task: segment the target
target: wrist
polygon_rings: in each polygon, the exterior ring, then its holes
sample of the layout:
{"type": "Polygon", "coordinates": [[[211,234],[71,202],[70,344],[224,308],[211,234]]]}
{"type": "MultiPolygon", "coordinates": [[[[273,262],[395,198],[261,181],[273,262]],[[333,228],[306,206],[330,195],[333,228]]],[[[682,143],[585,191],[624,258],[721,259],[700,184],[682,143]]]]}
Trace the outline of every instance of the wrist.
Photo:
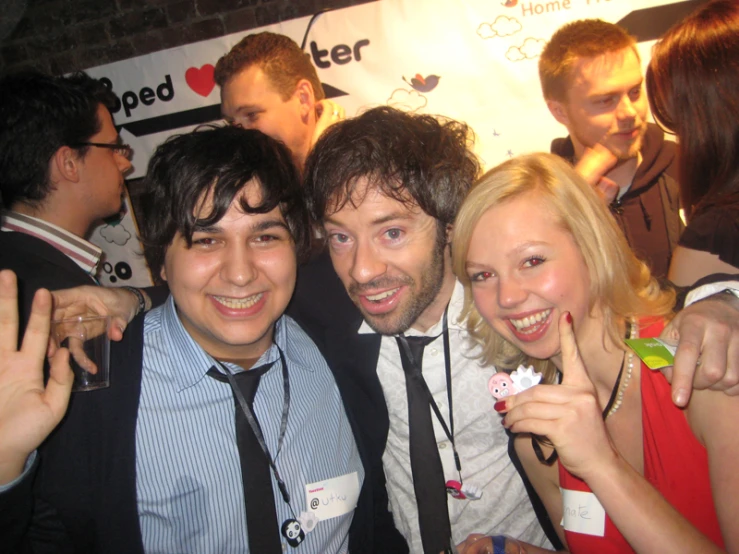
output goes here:
{"type": "Polygon", "coordinates": [[[496,536],[491,536],[493,547],[493,554],[526,554],[526,550],[523,544],[516,540],[504,535],[498,535],[496,536]]]}
{"type": "Polygon", "coordinates": [[[125,290],[131,294],[135,299],[136,305],[134,315],[134,317],[139,314],[148,310],[151,304],[151,300],[140,290],[134,287],[128,286],[122,286],[121,289],[125,290]],[[147,299],[148,301],[148,308],[147,305],[147,299]]]}

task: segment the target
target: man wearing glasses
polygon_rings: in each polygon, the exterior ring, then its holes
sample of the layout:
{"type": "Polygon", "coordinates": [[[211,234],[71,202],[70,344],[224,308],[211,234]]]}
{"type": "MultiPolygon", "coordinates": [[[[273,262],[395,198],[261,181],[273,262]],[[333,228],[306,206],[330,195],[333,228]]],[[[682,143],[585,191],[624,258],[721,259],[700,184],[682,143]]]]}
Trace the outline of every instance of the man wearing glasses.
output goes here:
{"type": "Polygon", "coordinates": [[[0,78],[0,193],[3,210],[0,224],[0,269],[11,269],[19,276],[21,321],[24,328],[33,295],[38,288],[57,289],[93,283],[102,250],[84,239],[98,221],[120,212],[125,175],[130,169],[130,147],[120,143],[109,109],[116,100],[112,93],[96,80],[84,74],[58,78],[30,71],[0,78]]]}

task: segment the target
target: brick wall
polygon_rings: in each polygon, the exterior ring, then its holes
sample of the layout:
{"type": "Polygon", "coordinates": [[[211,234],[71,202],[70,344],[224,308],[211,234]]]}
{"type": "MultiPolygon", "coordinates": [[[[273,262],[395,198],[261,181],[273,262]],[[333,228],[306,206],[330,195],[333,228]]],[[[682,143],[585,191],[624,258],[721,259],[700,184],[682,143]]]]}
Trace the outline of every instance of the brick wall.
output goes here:
{"type": "Polygon", "coordinates": [[[324,8],[338,8],[361,4],[373,0],[0,0],[0,73],[25,68],[35,68],[53,74],[60,74],[122,60],[157,51],[312,14],[324,8]]]}

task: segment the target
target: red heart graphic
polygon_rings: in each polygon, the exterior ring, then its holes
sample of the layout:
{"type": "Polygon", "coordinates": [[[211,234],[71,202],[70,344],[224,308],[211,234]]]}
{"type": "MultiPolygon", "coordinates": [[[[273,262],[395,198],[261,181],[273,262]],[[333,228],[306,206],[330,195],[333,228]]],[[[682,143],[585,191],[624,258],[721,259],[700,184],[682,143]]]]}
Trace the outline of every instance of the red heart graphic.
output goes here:
{"type": "Polygon", "coordinates": [[[201,68],[191,67],[185,72],[185,79],[190,88],[196,93],[204,97],[208,97],[215,85],[214,78],[214,66],[211,64],[204,64],[201,68]]]}

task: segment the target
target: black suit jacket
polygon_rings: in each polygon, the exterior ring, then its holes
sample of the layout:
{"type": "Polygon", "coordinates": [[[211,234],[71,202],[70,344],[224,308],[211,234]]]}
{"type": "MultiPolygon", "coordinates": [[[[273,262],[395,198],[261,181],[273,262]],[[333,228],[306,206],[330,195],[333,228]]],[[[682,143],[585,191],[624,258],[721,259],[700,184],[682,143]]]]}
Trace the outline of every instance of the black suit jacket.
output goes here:
{"type": "MultiPolygon", "coordinates": [[[[40,448],[34,470],[17,486],[0,497],[0,551],[43,553],[60,552],[116,554],[144,554],[137,510],[136,485],[135,431],[140,393],[143,341],[143,315],[131,321],[122,343],[113,343],[111,353],[111,388],[72,395],[69,409],[63,421],[40,448]]],[[[365,479],[349,533],[349,545],[351,553],[407,553],[407,545],[395,527],[389,510],[381,459],[370,456],[375,450],[366,440],[358,425],[359,411],[347,403],[347,411],[365,469],[365,479]]],[[[352,381],[336,380],[343,400],[360,398],[353,388],[344,389],[352,381]]]]}
{"type": "Polygon", "coordinates": [[[25,328],[30,312],[30,308],[35,292],[40,288],[55,290],[85,285],[96,285],[94,279],[66,255],[49,244],[33,236],[17,232],[0,232],[0,269],[12,269],[18,278],[19,296],[20,338],[25,328]]]}

